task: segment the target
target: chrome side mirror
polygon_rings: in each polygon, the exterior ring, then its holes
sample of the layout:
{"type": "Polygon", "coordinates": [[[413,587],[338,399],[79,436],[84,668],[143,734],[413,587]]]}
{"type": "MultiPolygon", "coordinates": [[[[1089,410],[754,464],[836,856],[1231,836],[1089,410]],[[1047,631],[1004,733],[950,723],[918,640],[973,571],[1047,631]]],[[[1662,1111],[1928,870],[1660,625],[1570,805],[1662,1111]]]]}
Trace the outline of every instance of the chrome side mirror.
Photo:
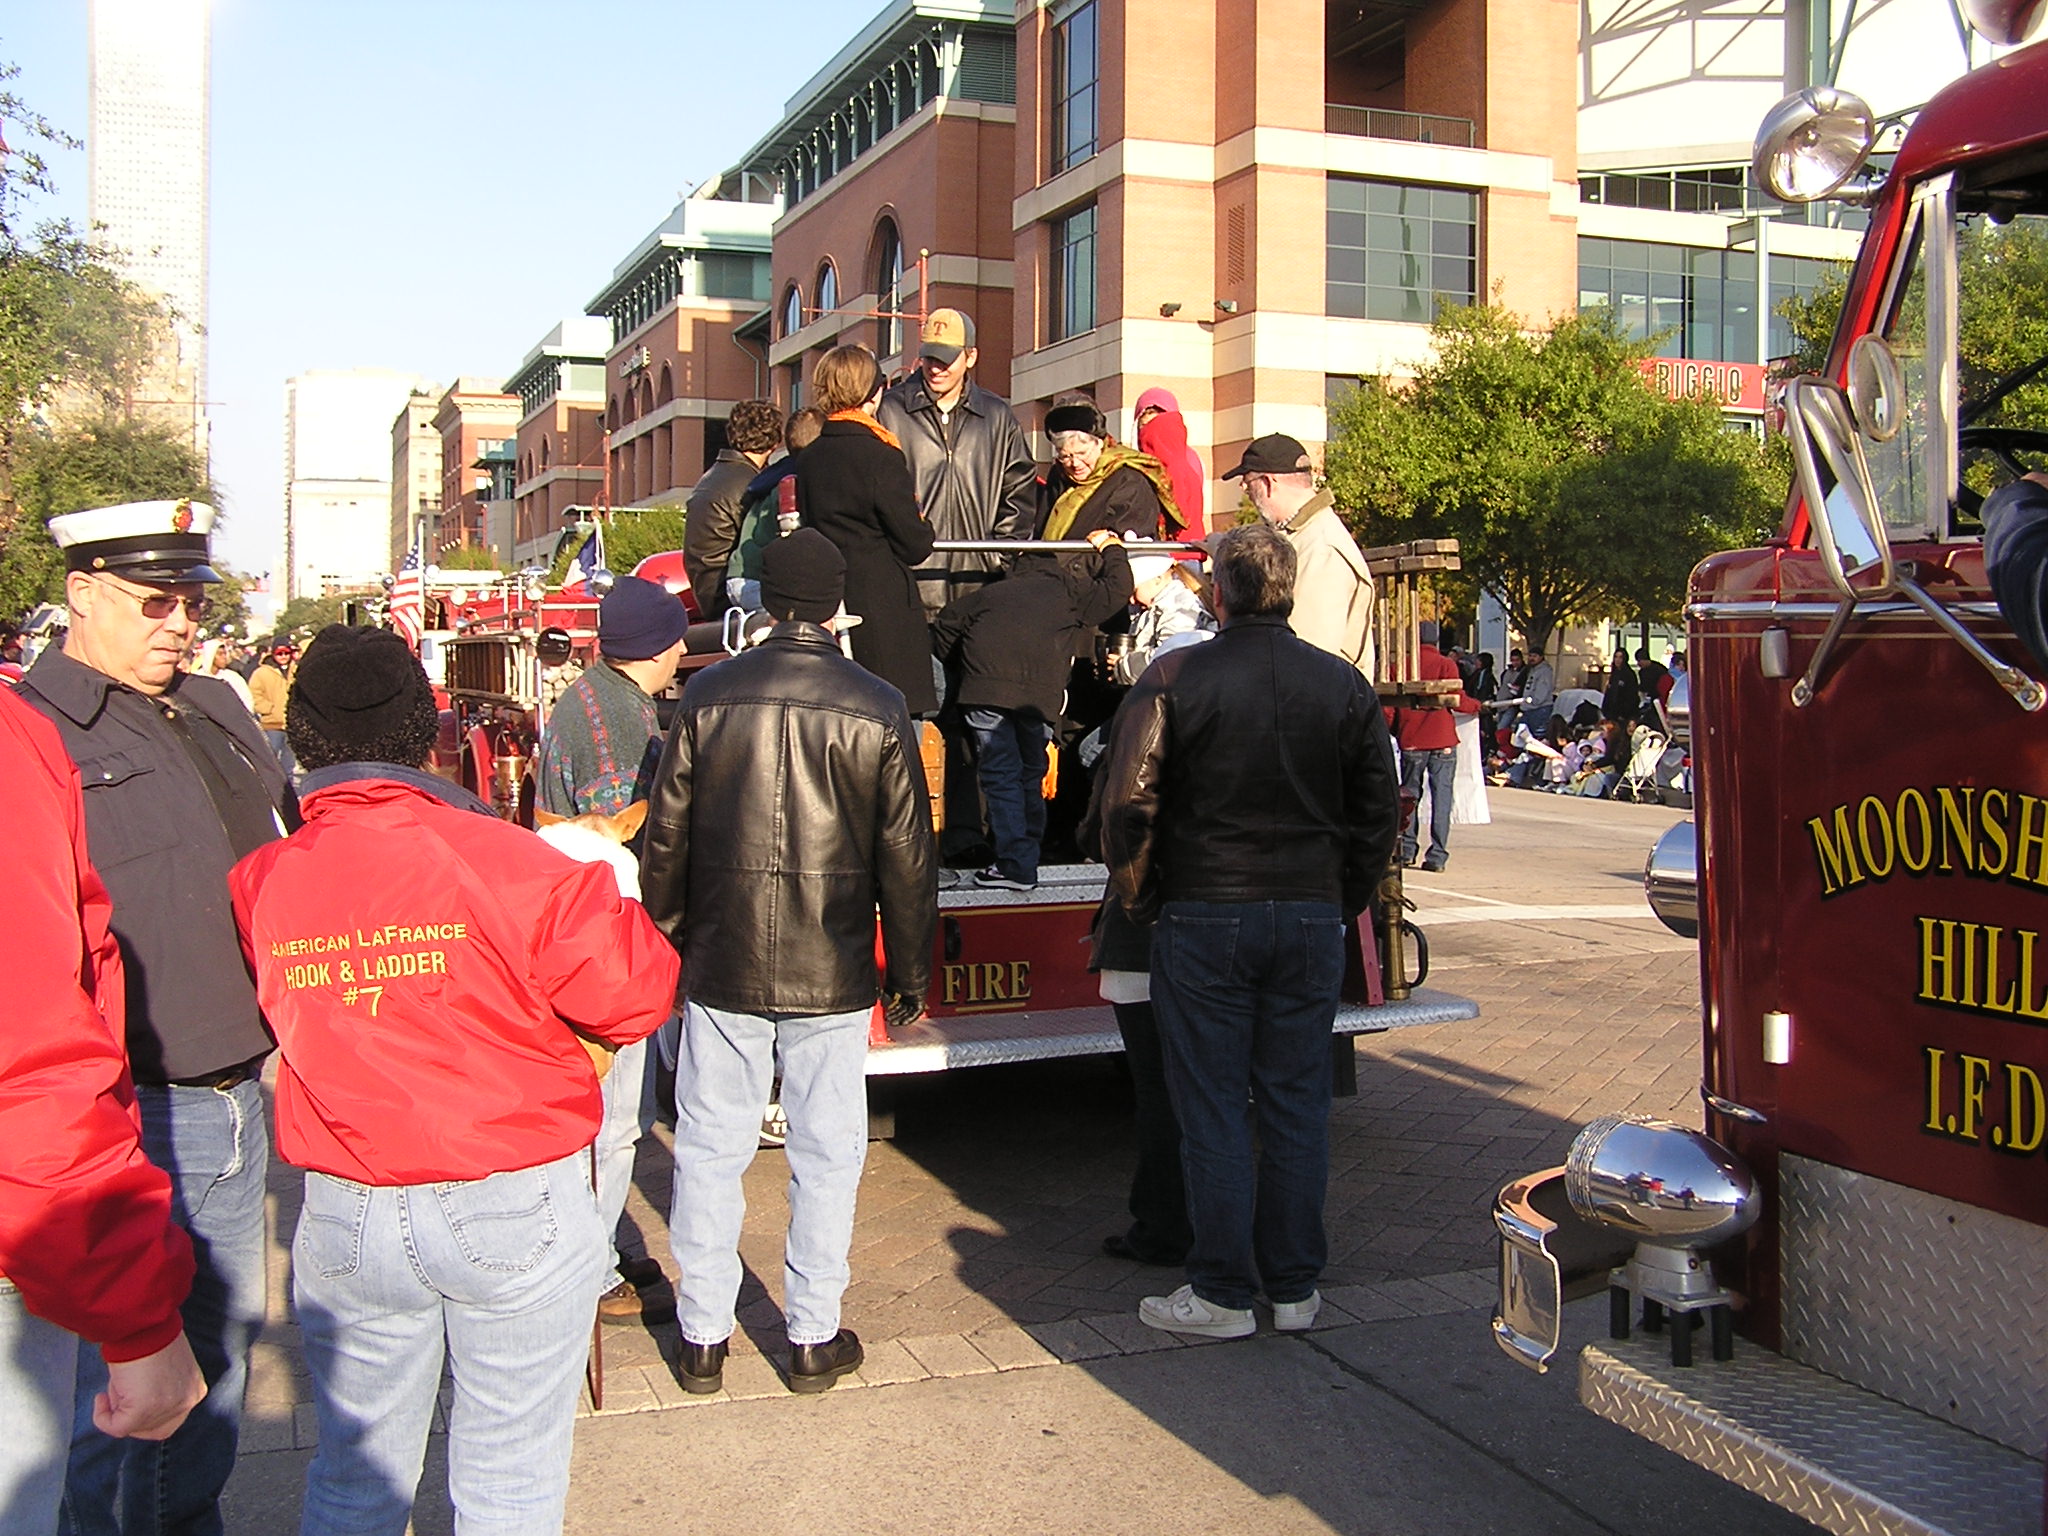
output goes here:
{"type": "Polygon", "coordinates": [[[1875,333],[1865,333],[1852,342],[1847,361],[1847,394],[1856,428],[1869,440],[1881,443],[1892,441],[1903,427],[1905,418],[1905,388],[1901,366],[1888,340],[1875,333]]]}
{"type": "Polygon", "coordinates": [[[1785,389],[1786,420],[1797,480],[1831,585],[1849,602],[1889,594],[1897,583],[1893,555],[1848,392],[1831,380],[1805,374],[1789,382],[1785,389]],[[1850,578],[1875,568],[1877,580],[1858,586],[1850,578]],[[1823,487],[1822,466],[1835,485],[1832,493],[1823,487]]]}

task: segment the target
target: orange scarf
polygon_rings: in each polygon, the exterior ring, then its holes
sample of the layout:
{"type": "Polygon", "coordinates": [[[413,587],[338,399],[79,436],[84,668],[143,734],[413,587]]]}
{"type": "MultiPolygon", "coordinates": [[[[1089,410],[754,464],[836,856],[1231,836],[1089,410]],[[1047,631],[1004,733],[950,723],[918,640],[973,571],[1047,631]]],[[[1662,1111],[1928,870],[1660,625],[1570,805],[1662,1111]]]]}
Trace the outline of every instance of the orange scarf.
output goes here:
{"type": "Polygon", "coordinates": [[[857,407],[832,413],[827,419],[834,421],[853,421],[864,427],[889,446],[901,452],[901,444],[899,439],[864,410],[857,407]]]}

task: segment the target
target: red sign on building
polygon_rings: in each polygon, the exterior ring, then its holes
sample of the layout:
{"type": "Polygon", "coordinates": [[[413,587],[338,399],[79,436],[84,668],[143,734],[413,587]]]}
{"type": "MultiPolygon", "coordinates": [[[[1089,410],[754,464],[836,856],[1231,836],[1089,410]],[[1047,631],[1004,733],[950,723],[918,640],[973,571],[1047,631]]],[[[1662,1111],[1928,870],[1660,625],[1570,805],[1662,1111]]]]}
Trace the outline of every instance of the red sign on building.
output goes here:
{"type": "Polygon", "coordinates": [[[1714,400],[1726,409],[1761,413],[1766,405],[1767,366],[1711,360],[1652,358],[1637,363],[1653,390],[1669,398],[1684,400],[1714,400]]]}

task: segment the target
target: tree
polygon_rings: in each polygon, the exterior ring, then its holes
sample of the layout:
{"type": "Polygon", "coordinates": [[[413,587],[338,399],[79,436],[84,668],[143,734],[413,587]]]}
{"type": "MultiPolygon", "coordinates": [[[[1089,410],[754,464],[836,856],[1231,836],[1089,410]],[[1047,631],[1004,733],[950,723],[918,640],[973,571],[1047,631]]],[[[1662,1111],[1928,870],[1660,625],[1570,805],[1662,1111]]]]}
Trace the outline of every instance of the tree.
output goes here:
{"type": "Polygon", "coordinates": [[[278,615],[274,628],[275,635],[284,636],[303,631],[316,632],[327,625],[344,622],[347,597],[336,595],[316,598],[302,596],[291,600],[278,615]]]}
{"type": "Polygon", "coordinates": [[[479,545],[462,545],[445,552],[436,559],[441,570],[499,570],[499,564],[491,548],[479,545]]]}
{"type": "MultiPolygon", "coordinates": [[[[628,574],[649,555],[682,549],[686,517],[683,506],[659,505],[617,512],[604,527],[604,552],[606,566],[616,574],[628,574]]],[[[559,550],[547,577],[551,586],[565,581],[587,538],[559,550]]]]}
{"type": "Polygon", "coordinates": [[[1334,409],[1326,472],[1338,505],[1368,545],[1434,536],[1459,539],[1467,584],[1492,593],[1532,648],[1545,649],[1559,625],[1578,618],[1663,619],[1679,611],[1690,571],[1706,554],[1763,536],[1774,525],[1784,486],[1755,440],[1727,430],[1712,402],[1673,402],[1654,393],[1636,366],[1650,344],[1628,340],[1604,308],[1558,321],[1546,332],[1530,332],[1518,316],[1498,306],[1446,307],[1432,329],[1434,352],[1411,383],[1370,379],[1334,409]]]}
{"type": "Polygon", "coordinates": [[[21,614],[40,602],[62,600],[62,560],[46,528],[51,517],[89,508],[140,500],[189,498],[210,502],[216,498],[201,461],[182,438],[155,424],[111,419],[56,434],[39,428],[23,431],[16,437],[14,478],[18,504],[13,528],[0,544],[0,614],[21,614]]]}
{"type": "MultiPolygon", "coordinates": [[[[43,415],[59,395],[95,404],[108,415],[125,406],[150,359],[168,312],[116,272],[114,253],[63,221],[26,222],[32,198],[53,190],[39,146],[75,147],[76,142],[6,89],[0,89],[0,130],[11,130],[11,141],[0,155],[0,545],[10,551],[23,533],[16,480],[24,447],[43,426],[43,415]]],[[[19,73],[18,67],[0,62],[0,88],[19,73]]]]}
{"type": "MultiPolygon", "coordinates": [[[[2048,220],[2026,216],[2002,225],[1974,216],[1964,221],[1958,232],[1957,269],[1959,300],[1957,348],[1960,397],[1965,406],[1983,396],[2003,377],[2048,356],[2048,220]]],[[[1830,349],[1846,293],[1846,276],[1835,272],[1808,298],[1794,297],[1780,306],[1794,337],[1793,372],[1826,374],[1830,349]]],[[[1981,424],[2048,430],[2048,374],[2024,384],[2007,396],[1981,424]]],[[[1901,354],[1916,355],[1924,343],[1924,298],[1917,282],[1909,286],[1902,310],[1890,333],[1901,354]]]]}

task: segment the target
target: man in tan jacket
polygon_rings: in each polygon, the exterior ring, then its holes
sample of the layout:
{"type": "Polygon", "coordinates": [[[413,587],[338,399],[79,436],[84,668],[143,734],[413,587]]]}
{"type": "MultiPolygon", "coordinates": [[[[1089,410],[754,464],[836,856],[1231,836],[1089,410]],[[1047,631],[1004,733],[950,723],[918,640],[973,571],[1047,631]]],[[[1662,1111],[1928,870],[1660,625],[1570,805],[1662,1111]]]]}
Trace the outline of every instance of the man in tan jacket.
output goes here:
{"type": "Polygon", "coordinates": [[[249,678],[251,706],[270,746],[277,755],[288,777],[294,775],[295,766],[285,731],[286,706],[296,663],[296,651],[288,641],[278,640],[249,678]]]}
{"type": "Polygon", "coordinates": [[[1297,555],[1297,572],[1290,626],[1302,640],[1346,659],[1371,681],[1376,662],[1370,625],[1375,583],[1354,539],[1334,507],[1330,491],[1316,489],[1312,464],[1304,446],[1290,435],[1270,434],[1249,443],[1239,464],[1224,474],[1223,479],[1243,478],[1246,492],[1263,518],[1285,535],[1297,555]]]}

